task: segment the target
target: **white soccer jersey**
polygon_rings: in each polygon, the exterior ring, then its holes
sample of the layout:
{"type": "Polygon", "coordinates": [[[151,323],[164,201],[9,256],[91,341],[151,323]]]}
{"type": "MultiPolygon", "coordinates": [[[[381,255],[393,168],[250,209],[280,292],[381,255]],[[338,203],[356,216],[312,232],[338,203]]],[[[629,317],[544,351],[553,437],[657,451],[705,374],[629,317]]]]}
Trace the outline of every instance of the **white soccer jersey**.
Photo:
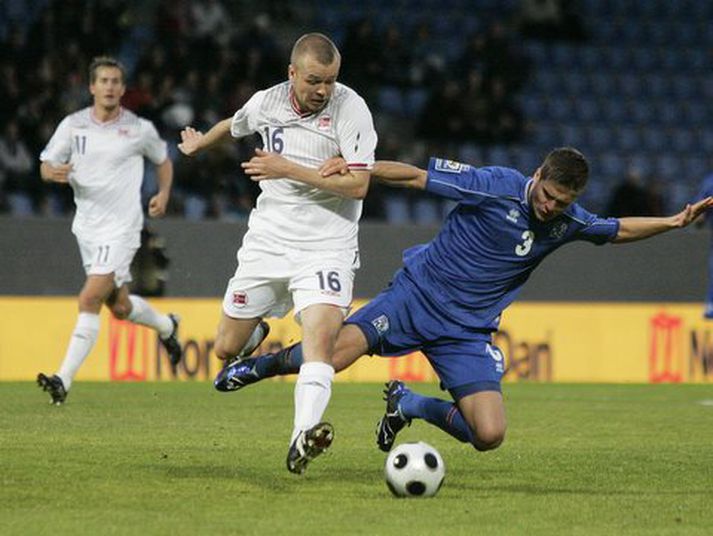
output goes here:
{"type": "MultiPolygon", "coordinates": [[[[231,133],[236,139],[256,132],[261,136],[266,151],[278,153],[290,160],[310,168],[318,168],[328,158],[341,155],[352,170],[370,170],[373,166],[377,138],[371,114],[365,102],[356,92],[338,82],[326,107],[318,113],[300,115],[294,103],[290,82],[284,82],[266,90],[257,92],[232,118],[231,133]]],[[[362,208],[362,201],[348,198],[289,179],[276,179],[260,181],[262,191],[249,218],[249,232],[263,234],[284,245],[309,250],[355,249],[357,245],[358,222],[362,208]]]]}
{"type": "Polygon", "coordinates": [[[40,160],[55,165],[65,163],[72,163],[73,169],[69,176],[69,183],[73,189],[76,208],[72,231],[79,239],[95,242],[126,236],[138,245],[143,221],[143,214],[140,195],[144,169],[144,156],[158,165],[167,159],[167,144],[161,139],[152,123],[122,108],[118,117],[113,121],[101,123],[94,117],[93,108],[88,107],[64,118],[40,156],[40,160]]]}

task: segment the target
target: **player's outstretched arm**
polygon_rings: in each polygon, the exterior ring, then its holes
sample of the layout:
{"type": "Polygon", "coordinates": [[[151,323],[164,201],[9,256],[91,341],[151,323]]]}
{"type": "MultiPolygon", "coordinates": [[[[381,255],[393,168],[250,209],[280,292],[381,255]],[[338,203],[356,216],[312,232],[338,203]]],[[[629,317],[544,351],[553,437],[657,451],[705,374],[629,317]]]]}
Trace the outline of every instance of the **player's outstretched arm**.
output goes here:
{"type": "Polygon", "coordinates": [[[157,175],[157,180],[159,188],[157,194],[152,197],[149,202],[148,211],[150,217],[161,217],[165,214],[169,199],[173,178],[173,165],[171,160],[168,158],[156,167],[157,175]]]}
{"type": "Polygon", "coordinates": [[[181,141],[178,145],[179,150],[184,154],[188,156],[193,156],[199,152],[217,143],[230,134],[232,118],[228,118],[217,123],[205,134],[191,127],[187,127],[181,131],[181,141]]]}
{"type": "Polygon", "coordinates": [[[42,179],[47,182],[68,183],[69,179],[69,174],[72,169],[72,164],[60,164],[54,165],[43,161],[40,166],[40,174],[42,179]]]}
{"type": "Polygon", "coordinates": [[[713,197],[708,197],[693,204],[687,204],[685,208],[677,214],[667,217],[641,217],[619,218],[620,225],[619,231],[613,243],[622,243],[645,239],[658,234],[675,229],[683,228],[689,225],[703,214],[707,210],[713,207],[713,197]]]}
{"type": "Polygon", "coordinates": [[[390,186],[397,187],[404,187],[424,190],[426,188],[427,178],[427,171],[412,165],[404,163],[392,161],[376,161],[371,174],[381,182],[390,186]]]}
{"type": "Polygon", "coordinates": [[[356,199],[363,199],[367,194],[369,182],[370,172],[347,170],[344,174],[338,171],[328,176],[324,176],[322,169],[312,169],[291,161],[276,153],[267,152],[256,148],[255,155],[250,160],[241,164],[246,174],[254,181],[287,178],[301,182],[320,189],[332,192],[344,197],[356,199]]]}

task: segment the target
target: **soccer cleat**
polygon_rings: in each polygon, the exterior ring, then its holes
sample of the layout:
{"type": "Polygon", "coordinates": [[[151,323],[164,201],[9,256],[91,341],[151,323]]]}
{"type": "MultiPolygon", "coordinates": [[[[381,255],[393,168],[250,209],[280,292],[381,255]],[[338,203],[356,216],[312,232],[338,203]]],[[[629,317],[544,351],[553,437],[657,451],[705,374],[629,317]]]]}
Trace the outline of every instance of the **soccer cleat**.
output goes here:
{"type": "Polygon", "coordinates": [[[326,422],[322,422],[305,431],[300,433],[291,445],[287,455],[286,464],[289,471],[296,474],[303,474],[309,462],[317,457],[327,450],[333,442],[334,434],[334,430],[331,424],[326,422]]]}
{"type": "Polygon", "coordinates": [[[37,374],[37,383],[44,391],[49,393],[51,398],[50,404],[58,406],[64,403],[68,394],[60,377],[56,375],[49,377],[42,373],[37,374]]]}
{"type": "Polygon", "coordinates": [[[270,327],[268,323],[262,320],[258,324],[240,352],[238,353],[237,358],[238,360],[250,356],[262,343],[268,335],[270,331],[270,327]]]}
{"type": "Polygon", "coordinates": [[[180,320],[180,318],[177,314],[170,313],[169,316],[173,324],[173,330],[169,336],[165,338],[159,338],[168,355],[171,365],[175,368],[180,362],[182,355],[182,347],[177,337],[180,320]]]}
{"type": "Polygon", "coordinates": [[[393,380],[385,384],[386,388],[384,392],[386,404],[386,411],[384,415],[377,424],[376,434],[377,438],[377,445],[382,451],[387,452],[391,449],[398,433],[407,425],[411,425],[411,420],[404,417],[401,412],[399,405],[402,398],[409,390],[403,382],[397,380],[393,380]]]}
{"type": "Polygon", "coordinates": [[[249,358],[238,361],[233,361],[226,364],[216,377],[214,381],[214,386],[218,391],[225,392],[230,392],[239,390],[246,386],[257,382],[261,379],[256,370],[257,358],[249,358]]]}

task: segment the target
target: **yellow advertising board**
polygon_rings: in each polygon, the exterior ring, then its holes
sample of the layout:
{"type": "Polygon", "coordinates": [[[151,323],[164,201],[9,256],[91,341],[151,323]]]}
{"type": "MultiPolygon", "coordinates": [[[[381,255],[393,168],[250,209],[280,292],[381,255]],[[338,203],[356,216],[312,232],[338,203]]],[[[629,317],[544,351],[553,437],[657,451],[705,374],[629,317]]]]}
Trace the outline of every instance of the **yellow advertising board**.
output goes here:
{"type": "MultiPolygon", "coordinates": [[[[603,382],[713,382],[713,322],[703,321],[701,304],[543,303],[517,303],[507,310],[499,332],[494,335],[494,341],[505,353],[507,361],[506,381],[603,382]]],[[[177,312],[182,319],[180,336],[184,346],[184,358],[174,377],[154,331],[112,318],[105,310],[102,314],[102,326],[95,348],[79,372],[77,379],[111,381],[200,380],[213,379],[221,364],[212,354],[213,341],[222,303],[217,299],[156,299],[151,301],[159,310],[177,312]]],[[[76,298],[0,297],[0,380],[31,380],[40,371],[52,373],[59,367],[76,320],[76,298]]],[[[415,353],[397,358],[366,357],[338,375],[338,381],[385,381],[396,378],[412,382],[437,380],[423,354],[415,353]]],[[[291,344],[300,339],[300,329],[291,318],[270,319],[271,331],[261,350],[268,351],[291,344]]]]}

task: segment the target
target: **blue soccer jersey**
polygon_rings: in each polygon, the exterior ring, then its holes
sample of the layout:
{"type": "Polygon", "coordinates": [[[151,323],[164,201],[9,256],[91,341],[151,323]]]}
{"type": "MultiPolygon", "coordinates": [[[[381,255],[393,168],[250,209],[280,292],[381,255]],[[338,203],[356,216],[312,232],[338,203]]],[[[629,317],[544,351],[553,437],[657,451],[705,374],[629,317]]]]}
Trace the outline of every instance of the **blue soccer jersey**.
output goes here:
{"type": "MultiPolygon", "coordinates": [[[[713,174],[709,174],[704,178],[703,182],[694,202],[699,201],[709,196],[713,196],[713,174]]],[[[706,222],[713,228],[713,211],[707,211],[705,215],[706,222]]]]}
{"type": "Polygon", "coordinates": [[[439,233],[429,244],[404,251],[404,274],[416,284],[433,309],[454,324],[472,329],[497,330],[502,311],[513,301],[532,272],[546,256],[562,245],[575,240],[583,240],[602,245],[616,237],[619,227],[618,219],[601,219],[574,203],[561,215],[548,222],[543,222],[535,218],[527,198],[533,181],[513,169],[498,167],[478,168],[446,160],[432,158],[429,164],[426,190],[458,202],[439,233]]]}

